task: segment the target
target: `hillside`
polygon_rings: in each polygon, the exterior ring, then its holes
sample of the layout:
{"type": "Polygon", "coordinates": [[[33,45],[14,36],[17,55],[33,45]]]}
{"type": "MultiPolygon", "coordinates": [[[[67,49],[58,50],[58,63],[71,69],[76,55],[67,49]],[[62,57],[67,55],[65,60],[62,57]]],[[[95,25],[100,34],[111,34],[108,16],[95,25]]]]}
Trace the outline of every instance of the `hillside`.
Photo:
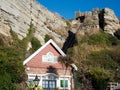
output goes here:
{"type": "Polygon", "coordinates": [[[70,31],[69,36],[67,39],[66,44],[63,48],[67,54],[68,55],[72,58],[78,67],[79,68],[77,72],[75,72],[75,84],[76,90],[106,90],[107,86],[108,86],[108,82],[120,82],[120,76],[119,78],[120,70],[120,61],[119,63],[120,57],[120,25],[119,20],[115,15],[114,11],[108,8],[104,8],[106,9],[98,10],[100,9],[95,9],[91,12],[87,12],[83,13],[77,12],[76,15],[77,15],[76,18],[78,20],[71,20],[69,21],[70,31]]]}
{"type": "Polygon", "coordinates": [[[60,46],[65,53],[73,59],[79,70],[75,72],[75,84],[76,90],[104,90],[107,86],[108,82],[120,82],[120,75],[119,77],[120,71],[120,20],[116,16],[113,10],[108,8],[100,9],[93,9],[92,11],[86,12],[80,13],[82,12],[76,12],[76,19],[65,20],[59,15],[48,10],[43,6],[34,0],[28,1],[30,0],[1,0],[0,5],[0,58],[1,56],[0,63],[0,90],[18,90],[18,88],[21,90],[25,90],[25,83],[26,77],[24,68],[22,64],[23,60],[30,55],[48,40],[51,38],[60,46]]]}

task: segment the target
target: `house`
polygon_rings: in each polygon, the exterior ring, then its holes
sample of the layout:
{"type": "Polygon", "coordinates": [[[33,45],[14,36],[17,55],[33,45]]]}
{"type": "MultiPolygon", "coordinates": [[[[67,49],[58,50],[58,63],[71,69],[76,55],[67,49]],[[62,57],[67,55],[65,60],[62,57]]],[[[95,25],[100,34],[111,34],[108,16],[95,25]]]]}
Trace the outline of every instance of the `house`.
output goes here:
{"type": "Polygon", "coordinates": [[[28,82],[29,82],[35,79],[36,74],[40,80],[39,85],[40,87],[41,85],[44,90],[54,90],[54,88],[59,88],[59,90],[71,90],[73,87],[73,80],[71,71],[71,67],[70,69],[69,67],[65,73],[65,69],[61,63],[57,60],[59,56],[65,56],[65,54],[57,45],[51,38],[46,44],[41,47],[30,56],[23,62],[24,67],[25,65],[27,76],[28,74],[28,82]]]}

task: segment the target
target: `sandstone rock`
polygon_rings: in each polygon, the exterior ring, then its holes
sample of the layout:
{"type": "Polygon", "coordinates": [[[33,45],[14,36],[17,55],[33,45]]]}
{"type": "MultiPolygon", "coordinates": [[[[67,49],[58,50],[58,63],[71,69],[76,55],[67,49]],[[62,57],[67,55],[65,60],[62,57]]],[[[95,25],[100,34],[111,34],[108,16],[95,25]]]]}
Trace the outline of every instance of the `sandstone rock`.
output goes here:
{"type": "Polygon", "coordinates": [[[34,0],[1,0],[0,3],[0,33],[4,34],[5,35],[10,35],[9,33],[9,29],[10,29],[8,25],[10,25],[15,32],[17,33],[19,38],[22,39],[24,37],[26,37],[26,35],[28,32],[29,26],[32,19],[32,22],[36,28],[35,33],[35,37],[37,37],[43,45],[44,43],[44,38],[46,34],[50,34],[52,37],[56,39],[56,41],[60,41],[62,44],[65,40],[65,36],[66,38],[67,33],[65,29],[66,28],[66,24],[65,20],[61,18],[58,14],[50,12],[50,11],[40,4],[34,0]],[[63,32],[64,33],[59,33],[59,32],[63,32]]]}
{"type": "Polygon", "coordinates": [[[75,17],[76,15],[76,19],[80,21],[80,23],[81,23],[79,27],[80,27],[79,30],[83,30],[83,32],[86,32],[87,30],[91,30],[91,32],[96,29],[98,31],[100,27],[103,31],[104,29],[104,32],[114,35],[114,34],[120,27],[120,21],[116,16],[113,10],[109,9],[110,8],[101,9],[101,10],[97,8],[94,8],[92,12],[88,11],[90,12],[82,12],[84,13],[80,12],[76,12],[75,17]]]}
{"type": "Polygon", "coordinates": [[[113,10],[109,9],[110,8],[105,8],[104,11],[104,20],[105,26],[104,27],[104,31],[111,34],[115,34],[113,33],[116,32],[120,27],[119,20],[116,16],[113,10]]]}

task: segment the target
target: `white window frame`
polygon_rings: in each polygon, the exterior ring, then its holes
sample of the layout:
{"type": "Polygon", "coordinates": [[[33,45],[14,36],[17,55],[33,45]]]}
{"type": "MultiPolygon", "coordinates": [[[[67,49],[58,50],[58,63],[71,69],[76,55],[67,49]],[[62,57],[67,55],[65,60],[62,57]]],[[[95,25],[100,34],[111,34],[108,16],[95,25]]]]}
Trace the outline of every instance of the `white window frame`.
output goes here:
{"type": "Polygon", "coordinates": [[[59,85],[60,89],[65,89],[63,88],[67,89],[70,89],[70,81],[68,77],[63,77],[59,79],[59,85]],[[61,80],[64,80],[62,81],[67,80],[68,82],[68,87],[61,87],[61,80]]]}
{"type": "Polygon", "coordinates": [[[46,53],[46,55],[42,55],[42,62],[55,63],[59,62],[57,61],[58,57],[57,56],[53,56],[55,55],[51,52],[47,52],[49,53],[46,53]]]}

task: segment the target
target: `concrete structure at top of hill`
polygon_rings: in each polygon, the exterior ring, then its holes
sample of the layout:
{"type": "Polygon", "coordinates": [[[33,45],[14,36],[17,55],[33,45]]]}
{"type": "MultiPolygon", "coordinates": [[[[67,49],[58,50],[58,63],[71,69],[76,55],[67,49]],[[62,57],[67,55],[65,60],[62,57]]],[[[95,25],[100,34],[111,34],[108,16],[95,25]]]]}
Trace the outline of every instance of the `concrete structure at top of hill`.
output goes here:
{"type": "Polygon", "coordinates": [[[86,30],[95,28],[99,29],[99,9],[95,8],[97,9],[93,9],[93,11],[85,12],[81,12],[79,11],[75,12],[75,16],[76,20],[77,20],[81,23],[80,28],[80,30],[86,30]]]}
{"type": "Polygon", "coordinates": [[[84,27],[88,27],[89,26],[90,28],[87,28],[89,29],[91,28],[92,30],[93,28],[92,29],[93,25],[95,27],[98,29],[101,28],[104,32],[114,35],[115,32],[119,29],[120,29],[120,23],[118,18],[115,14],[113,10],[109,8],[99,9],[95,8],[95,9],[92,10],[94,11],[86,12],[81,12],[79,11],[75,12],[75,16],[76,20],[77,20],[79,21],[81,25],[80,27],[85,28],[83,29],[88,30],[84,27]]]}

